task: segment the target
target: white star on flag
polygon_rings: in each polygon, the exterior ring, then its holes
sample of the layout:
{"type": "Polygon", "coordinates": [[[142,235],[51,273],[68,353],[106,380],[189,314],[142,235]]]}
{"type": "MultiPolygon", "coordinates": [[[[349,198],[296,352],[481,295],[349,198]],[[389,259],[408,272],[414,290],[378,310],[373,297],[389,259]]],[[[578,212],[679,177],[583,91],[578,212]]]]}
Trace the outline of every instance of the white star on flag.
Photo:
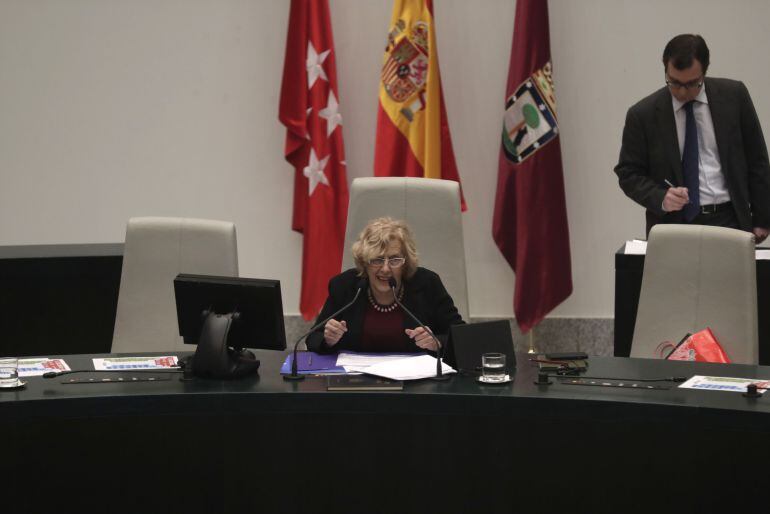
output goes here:
{"type": "Polygon", "coordinates": [[[303,175],[309,179],[309,196],[313,194],[314,190],[319,182],[329,187],[329,183],[324,171],[330,156],[326,156],[323,160],[319,161],[316,155],[315,150],[311,148],[309,163],[303,170],[303,175]]]}
{"type": "Polygon", "coordinates": [[[342,124],[342,118],[339,112],[339,106],[333,91],[330,91],[326,108],[319,111],[319,116],[327,120],[327,136],[330,136],[337,126],[342,124]]]}
{"type": "Polygon", "coordinates": [[[323,63],[328,56],[331,50],[326,50],[319,55],[313,46],[311,41],[308,41],[308,46],[306,63],[306,67],[308,79],[308,89],[311,89],[318,77],[324,80],[329,81],[323,69],[323,63]]]}

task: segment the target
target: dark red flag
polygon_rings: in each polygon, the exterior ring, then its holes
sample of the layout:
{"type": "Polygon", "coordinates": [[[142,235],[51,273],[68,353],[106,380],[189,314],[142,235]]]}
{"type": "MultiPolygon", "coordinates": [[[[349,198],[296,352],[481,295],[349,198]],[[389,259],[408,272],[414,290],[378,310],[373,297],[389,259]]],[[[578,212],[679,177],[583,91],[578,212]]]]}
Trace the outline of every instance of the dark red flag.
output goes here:
{"type": "Polygon", "coordinates": [[[342,258],[348,202],[348,193],[342,132],[342,120],[339,111],[334,45],[327,0],[292,0],[291,4],[280,102],[279,119],[287,130],[285,150],[285,159],[295,167],[292,229],[303,233],[302,287],[300,301],[300,311],[305,319],[310,319],[317,315],[326,298],[328,280],[340,271],[342,258]]]}
{"type": "Polygon", "coordinates": [[[493,225],[493,238],[516,275],[514,301],[514,312],[521,331],[525,333],[539,323],[549,312],[572,293],[571,262],[563,177],[550,53],[547,1],[543,0],[517,0],[506,100],[493,225]]]}

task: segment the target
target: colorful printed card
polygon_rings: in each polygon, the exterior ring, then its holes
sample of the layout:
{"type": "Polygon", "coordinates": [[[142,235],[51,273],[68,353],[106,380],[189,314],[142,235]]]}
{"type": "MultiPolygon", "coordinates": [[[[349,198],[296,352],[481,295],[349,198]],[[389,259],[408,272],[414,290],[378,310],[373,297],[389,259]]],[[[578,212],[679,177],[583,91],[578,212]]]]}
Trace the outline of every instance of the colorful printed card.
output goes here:
{"type": "Polygon", "coordinates": [[[19,359],[18,364],[18,369],[19,377],[41,376],[45,373],[52,372],[68,371],[71,369],[63,359],[51,359],[44,357],[37,358],[29,358],[19,359]]]}
{"type": "Polygon", "coordinates": [[[178,361],[176,356],[154,356],[150,357],[121,357],[99,358],[93,358],[94,370],[124,371],[122,370],[152,369],[169,369],[178,367],[178,361]]]}
{"type": "Polygon", "coordinates": [[[720,377],[700,376],[696,375],[680,385],[679,388],[741,392],[745,392],[748,384],[755,384],[760,391],[770,388],[770,380],[764,379],[753,379],[729,377],[720,377]]]}

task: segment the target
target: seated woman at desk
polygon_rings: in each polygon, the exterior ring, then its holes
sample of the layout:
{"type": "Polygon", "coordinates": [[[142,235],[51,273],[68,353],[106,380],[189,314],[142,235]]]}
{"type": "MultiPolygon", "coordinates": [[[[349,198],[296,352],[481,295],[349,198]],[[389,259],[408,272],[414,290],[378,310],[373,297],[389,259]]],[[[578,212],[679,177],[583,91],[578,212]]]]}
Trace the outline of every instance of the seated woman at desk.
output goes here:
{"type": "Polygon", "coordinates": [[[309,350],[324,353],[346,350],[366,352],[402,352],[437,351],[436,341],[405,312],[398,306],[389,282],[391,278],[395,280],[395,290],[400,302],[437,336],[448,333],[450,325],[464,323],[438,275],[430,270],[419,267],[416,248],[411,232],[405,222],[385,217],[370,221],[352,247],[356,267],[333,277],[329,283],[329,295],[318,318],[323,320],[353,300],[363,277],[369,279],[355,303],[337,317],[326,322],[323,332],[318,331],[308,336],[307,345],[309,350]]]}

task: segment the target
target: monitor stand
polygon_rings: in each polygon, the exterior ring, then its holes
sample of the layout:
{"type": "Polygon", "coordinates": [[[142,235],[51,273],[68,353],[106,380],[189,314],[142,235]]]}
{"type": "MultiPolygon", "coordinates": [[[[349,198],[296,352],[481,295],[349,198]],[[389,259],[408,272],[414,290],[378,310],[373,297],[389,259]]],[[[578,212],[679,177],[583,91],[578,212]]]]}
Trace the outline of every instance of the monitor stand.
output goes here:
{"type": "Polygon", "coordinates": [[[220,314],[206,311],[203,325],[195,354],[184,361],[185,377],[190,373],[195,377],[204,378],[227,379],[237,378],[257,373],[260,363],[251,351],[231,348],[227,345],[228,335],[233,322],[237,320],[238,313],[220,314]]]}

